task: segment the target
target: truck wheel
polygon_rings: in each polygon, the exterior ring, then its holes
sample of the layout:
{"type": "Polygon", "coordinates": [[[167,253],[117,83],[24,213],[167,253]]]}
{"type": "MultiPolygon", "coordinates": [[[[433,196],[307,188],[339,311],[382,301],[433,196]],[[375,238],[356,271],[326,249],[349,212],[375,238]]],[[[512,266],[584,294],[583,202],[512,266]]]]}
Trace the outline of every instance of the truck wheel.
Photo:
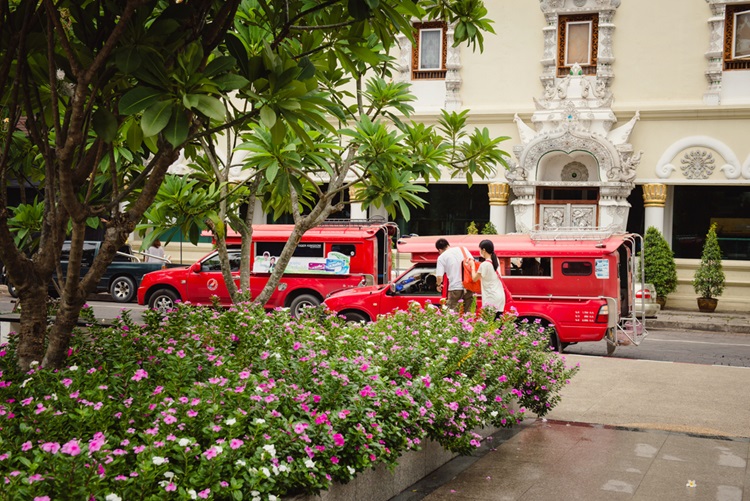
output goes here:
{"type": "Polygon", "coordinates": [[[152,294],[149,300],[149,307],[154,310],[156,310],[164,314],[175,307],[175,302],[177,301],[178,297],[176,293],[169,289],[159,289],[152,294]]]}
{"type": "Polygon", "coordinates": [[[290,305],[291,313],[293,317],[298,317],[300,314],[303,308],[319,306],[320,300],[316,296],[308,294],[301,294],[292,300],[290,305]]]}
{"type": "Polygon", "coordinates": [[[369,320],[365,315],[359,312],[352,311],[346,312],[342,315],[345,319],[347,323],[355,323],[368,322],[369,320]]]}
{"type": "Polygon", "coordinates": [[[135,296],[136,290],[135,281],[131,278],[127,276],[121,276],[115,278],[112,282],[110,288],[110,293],[112,297],[116,302],[125,303],[131,302],[135,296]]]}

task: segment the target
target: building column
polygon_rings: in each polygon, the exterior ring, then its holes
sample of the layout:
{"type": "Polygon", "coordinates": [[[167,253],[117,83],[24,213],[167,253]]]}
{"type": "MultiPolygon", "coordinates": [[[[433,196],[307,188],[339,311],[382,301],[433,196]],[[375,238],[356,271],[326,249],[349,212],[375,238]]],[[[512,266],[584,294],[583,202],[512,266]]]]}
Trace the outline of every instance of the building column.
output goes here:
{"type": "Polygon", "coordinates": [[[654,226],[663,236],[664,232],[664,214],[667,195],[667,186],[663,184],[645,184],[642,186],[645,211],[644,229],[648,230],[649,227],[654,226]]]}
{"type": "Polygon", "coordinates": [[[360,202],[355,202],[362,190],[362,187],[349,186],[349,197],[352,202],[350,204],[350,220],[364,220],[368,219],[367,210],[363,209],[363,204],[360,202]]]}
{"type": "Polygon", "coordinates": [[[490,207],[490,221],[495,227],[499,234],[507,234],[506,222],[507,218],[507,211],[509,196],[509,183],[489,183],[488,187],[490,207]]]}

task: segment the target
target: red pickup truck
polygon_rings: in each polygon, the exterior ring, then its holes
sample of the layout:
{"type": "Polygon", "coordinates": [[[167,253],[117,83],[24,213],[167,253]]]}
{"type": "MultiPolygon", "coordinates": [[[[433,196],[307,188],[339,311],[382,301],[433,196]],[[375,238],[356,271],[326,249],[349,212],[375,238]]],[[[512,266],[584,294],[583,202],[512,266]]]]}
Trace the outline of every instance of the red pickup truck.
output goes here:
{"type": "MultiPolygon", "coordinates": [[[[265,306],[269,308],[286,307],[295,315],[305,306],[319,305],[327,295],[338,290],[368,285],[387,283],[391,278],[392,263],[391,258],[392,238],[397,237],[398,227],[392,222],[369,220],[365,221],[329,221],[305,233],[273,294],[265,306]]],[[[205,256],[191,266],[164,270],[145,275],[138,290],[138,303],[155,309],[164,310],[172,308],[177,300],[210,306],[213,297],[217,297],[221,305],[230,306],[231,301],[221,270],[218,254],[215,250],[205,256]]],[[[272,225],[254,225],[250,259],[250,279],[251,297],[257,297],[266,285],[272,270],[293,229],[293,225],[272,225]]],[[[241,243],[237,235],[227,237],[231,270],[239,286],[240,250],[237,246],[241,243]]]]}
{"type": "MultiPolygon", "coordinates": [[[[493,241],[501,266],[501,274],[513,297],[513,304],[520,319],[538,320],[545,325],[554,325],[553,346],[561,350],[567,345],[585,341],[600,341],[606,336],[609,341],[607,350],[612,352],[617,344],[638,343],[646,333],[643,327],[644,318],[638,319],[634,313],[636,256],[634,250],[640,236],[628,234],[613,235],[593,233],[577,238],[570,236],[554,238],[540,234],[534,235],[519,234],[507,235],[461,235],[445,237],[452,246],[464,246],[477,256],[479,242],[487,238],[493,241]]],[[[410,302],[415,301],[422,305],[439,303],[442,297],[434,285],[442,278],[435,276],[437,253],[435,242],[438,237],[403,237],[398,243],[399,253],[410,253],[413,266],[390,284],[353,289],[332,294],[324,302],[330,309],[353,321],[363,320],[368,321],[397,309],[406,309],[410,302]]]]}

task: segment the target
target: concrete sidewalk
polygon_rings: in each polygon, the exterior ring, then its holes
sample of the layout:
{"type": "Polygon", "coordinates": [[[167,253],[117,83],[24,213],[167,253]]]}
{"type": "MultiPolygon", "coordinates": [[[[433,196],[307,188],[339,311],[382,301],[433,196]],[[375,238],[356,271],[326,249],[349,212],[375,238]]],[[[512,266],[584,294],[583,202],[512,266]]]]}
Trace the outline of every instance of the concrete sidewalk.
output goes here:
{"type": "Polygon", "coordinates": [[[485,500],[489,501],[512,500],[534,501],[623,499],[671,501],[693,499],[750,501],[750,369],[744,368],[591,357],[567,355],[568,363],[580,363],[580,371],[563,392],[560,404],[544,419],[531,418],[519,428],[499,432],[472,457],[458,458],[395,497],[395,501],[485,500]]]}
{"type": "Polygon", "coordinates": [[[723,332],[750,334],[750,312],[723,312],[703,313],[697,310],[680,310],[668,308],[659,312],[656,318],[646,318],[646,328],[678,330],[689,330],[723,332]]]}

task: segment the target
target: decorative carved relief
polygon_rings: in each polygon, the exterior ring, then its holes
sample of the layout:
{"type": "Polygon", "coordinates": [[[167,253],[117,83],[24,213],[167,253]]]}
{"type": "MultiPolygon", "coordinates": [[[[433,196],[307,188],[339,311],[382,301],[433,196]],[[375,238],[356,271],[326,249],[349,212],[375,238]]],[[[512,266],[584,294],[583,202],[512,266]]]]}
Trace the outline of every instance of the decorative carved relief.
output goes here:
{"type": "Polygon", "coordinates": [[[712,154],[706,151],[698,150],[694,150],[685,153],[684,157],[681,160],[681,169],[685,177],[689,179],[707,179],[713,173],[715,161],[712,154]]]}
{"type": "Polygon", "coordinates": [[[571,206],[571,226],[579,228],[588,227],[596,227],[596,212],[593,206],[583,207],[571,206]]]}
{"type": "Polygon", "coordinates": [[[569,163],[563,167],[561,175],[561,180],[571,182],[584,182],[589,180],[589,172],[587,168],[583,163],[576,161],[569,163]]]}
{"type": "Polygon", "coordinates": [[[718,169],[725,174],[727,179],[738,179],[741,175],[747,178],[745,171],[735,153],[725,143],[708,136],[689,136],[675,142],[664,151],[656,165],[655,172],[658,177],[664,179],[668,178],[678,169],[671,163],[679,154],[692,148],[699,148],[711,150],[721,156],[725,163],[718,169]]]}
{"type": "Polygon", "coordinates": [[[555,229],[564,226],[565,216],[565,211],[564,207],[542,207],[542,229],[555,229]]]}

